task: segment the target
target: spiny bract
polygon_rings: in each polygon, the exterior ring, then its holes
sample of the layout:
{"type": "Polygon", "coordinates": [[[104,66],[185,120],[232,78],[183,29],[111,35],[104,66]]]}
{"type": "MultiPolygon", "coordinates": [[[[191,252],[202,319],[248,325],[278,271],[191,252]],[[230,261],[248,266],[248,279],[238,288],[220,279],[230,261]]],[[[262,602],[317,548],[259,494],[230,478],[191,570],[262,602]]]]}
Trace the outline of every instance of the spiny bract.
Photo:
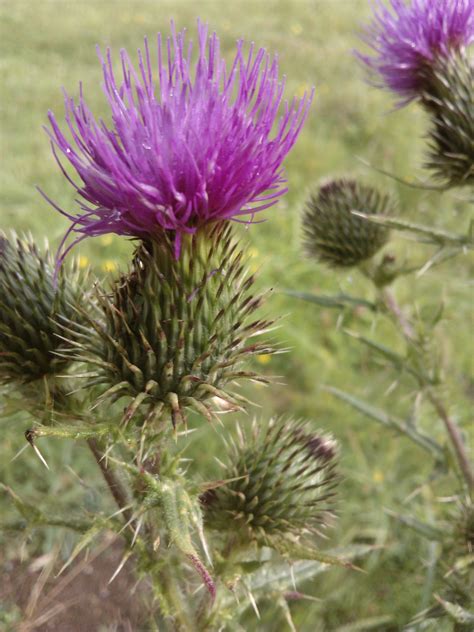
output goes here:
{"type": "Polygon", "coordinates": [[[268,542],[266,538],[318,533],[330,516],[330,500],[334,495],[334,488],[337,483],[335,468],[338,446],[332,437],[311,429],[307,423],[282,419],[273,419],[267,424],[261,425],[254,421],[251,433],[239,433],[239,441],[232,443],[225,479],[236,479],[218,488],[205,492],[201,498],[204,508],[205,522],[209,528],[234,531],[236,535],[246,541],[268,542]]]}
{"type": "Polygon", "coordinates": [[[55,284],[55,273],[54,262],[48,250],[41,254],[31,237],[6,236],[0,233],[0,382],[14,384],[24,384],[56,373],[65,369],[70,360],[60,356],[70,345],[60,336],[64,333],[61,326],[63,319],[77,323],[82,319],[73,306],[84,293],[84,283],[86,275],[81,275],[75,263],[60,270],[55,284]]]}
{"type": "Polygon", "coordinates": [[[435,177],[449,186],[474,185],[474,64],[467,54],[460,54],[437,64],[430,88],[423,96],[423,102],[431,115],[431,128],[429,134],[430,149],[426,166],[434,171],[435,177]]]}
{"type": "Polygon", "coordinates": [[[304,242],[307,255],[335,267],[348,267],[355,266],[374,256],[377,252],[388,240],[389,232],[386,228],[353,214],[353,210],[366,214],[392,214],[394,205],[388,195],[382,195],[374,188],[362,185],[354,180],[346,179],[332,180],[320,187],[319,191],[311,195],[307,202],[303,220],[304,242]]]}
{"type": "Polygon", "coordinates": [[[251,321],[250,317],[262,301],[262,296],[255,297],[249,292],[255,278],[247,274],[242,252],[233,238],[230,225],[221,223],[192,235],[184,235],[180,257],[175,256],[172,242],[165,233],[162,239],[142,243],[136,251],[130,272],[115,283],[110,294],[103,293],[98,299],[102,314],[101,321],[89,320],[97,335],[92,340],[83,335],[82,359],[97,365],[98,373],[94,382],[108,386],[103,399],[110,397],[114,400],[126,395],[133,398],[125,414],[124,422],[129,420],[139,408],[151,419],[171,411],[173,425],[184,419],[183,408],[190,407],[210,419],[213,409],[211,399],[218,397],[237,408],[240,398],[229,390],[229,384],[241,378],[264,379],[251,372],[239,369],[242,362],[252,355],[273,351],[263,344],[249,339],[265,330],[271,323],[260,319],[251,321]]]}

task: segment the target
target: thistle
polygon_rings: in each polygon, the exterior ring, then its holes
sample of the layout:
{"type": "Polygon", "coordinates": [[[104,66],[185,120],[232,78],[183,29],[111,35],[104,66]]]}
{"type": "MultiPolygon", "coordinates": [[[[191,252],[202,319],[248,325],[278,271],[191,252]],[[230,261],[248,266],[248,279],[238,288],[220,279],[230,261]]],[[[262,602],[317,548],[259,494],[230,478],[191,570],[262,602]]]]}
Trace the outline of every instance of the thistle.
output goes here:
{"type": "Polygon", "coordinates": [[[183,239],[180,258],[175,257],[172,241],[165,236],[159,241],[143,242],[136,251],[130,271],[115,283],[110,294],[105,293],[98,298],[102,316],[100,321],[89,320],[97,335],[91,339],[84,335],[80,358],[96,365],[98,370],[94,383],[104,385],[108,388],[101,399],[127,396],[132,398],[123,421],[128,421],[139,408],[146,411],[148,418],[157,418],[169,411],[174,425],[184,419],[184,408],[189,407],[211,419],[214,398],[219,398],[238,408],[239,396],[233,393],[231,383],[242,378],[262,379],[255,374],[241,369],[242,361],[255,354],[272,352],[270,348],[250,338],[266,329],[270,322],[251,317],[263,298],[250,293],[254,278],[246,274],[243,256],[232,236],[230,224],[219,224],[208,230],[202,230],[183,239]]]}
{"type": "Polygon", "coordinates": [[[68,234],[75,231],[78,241],[88,236],[113,233],[149,240],[168,232],[178,256],[182,238],[210,223],[232,219],[252,223],[254,215],[275,204],[287,190],[281,163],[295,142],[308,112],[311,96],[295,99],[281,111],[284,81],[279,79],[277,62],[262,49],[245,53],[243,42],[238,42],[236,56],[229,69],[220,55],[220,43],[215,33],[208,36],[207,27],[199,23],[197,61],[193,64],[193,46],[186,42],[185,33],[176,33],[173,25],[172,34],[163,47],[161,33],[157,39],[157,71],[153,68],[152,53],[147,40],[136,70],[125,50],[121,50],[122,80],[115,80],[110,50],[104,58],[99,54],[103,69],[105,95],[111,110],[112,126],[96,120],[88,108],[81,92],[78,103],[66,95],[65,106],[71,141],[63,134],[54,115],[49,113],[51,128],[49,132],[56,159],[60,152],[76,171],[82,183],[74,185],[81,200],[77,216],[67,213],[48,200],[72,222],[68,234]]]}
{"type": "Polygon", "coordinates": [[[26,384],[55,374],[65,370],[69,361],[61,355],[71,346],[60,336],[63,332],[60,321],[66,319],[77,324],[83,318],[78,315],[73,306],[84,292],[84,283],[85,275],[80,274],[75,264],[68,269],[61,270],[55,283],[54,272],[54,263],[47,249],[41,254],[31,238],[21,238],[14,235],[9,239],[0,233],[0,382],[7,384],[26,384]]]}
{"type": "Polygon", "coordinates": [[[353,214],[353,210],[366,214],[392,214],[394,205],[389,196],[380,194],[376,189],[362,185],[352,179],[331,180],[320,187],[319,191],[311,196],[307,202],[303,220],[304,242],[306,253],[320,261],[334,267],[350,267],[355,266],[374,256],[387,241],[389,233],[386,228],[353,214]]]}
{"type": "Polygon", "coordinates": [[[460,556],[465,555],[469,555],[474,553],[474,505],[471,499],[467,498],[458,503],[456,511],[451,517],[451,522],[454,526],[451,533],[451,537],[448,538],[449,548],[451,553],[456,553],[460,556]]]}
{"type": "Polygon", "coordinates": [[[390,0],[390,9],[379,0],[375,5],[374,18],[363,36],[363,40],[371,47],[375,54],[371,56],[356,53],[370,71],[373,84],[377,87],[388,89],[400,97],[400,106],[422,97],[431,85],[436,67],[440,62],[446,61],[464,51],[474,40],[474,6],[471,0],[412,0],[408,2],[404,0],[390,0]]]}
{"type": "Polygon", "coordinates": [[[307,534],[318,534],[331,516],[330,507],[337,479],[335,472],[337,445],[331,437],[311,430],[308,424],[291,420],[273,419],[264,428],[254,421],[251,433],[240,433],[237,441],[232,443],[225,478],[234,480],[218,488],[207,491],[201,498],[204,507],[205,523],[211,529],[233,532],[243,543],[253,542],[268,544],[274,538],[297,537],[307,534]]]}
{"type": "Polygon", "coordinates": [[[431,128],[429,134],[430,148],[426,167],[434,171],[435,177],[449,186],[474,185],[474,63],[466,54],[445,60],[436,67],[430,87],[423,96],[423,101],[431,116],[431,128]]]}

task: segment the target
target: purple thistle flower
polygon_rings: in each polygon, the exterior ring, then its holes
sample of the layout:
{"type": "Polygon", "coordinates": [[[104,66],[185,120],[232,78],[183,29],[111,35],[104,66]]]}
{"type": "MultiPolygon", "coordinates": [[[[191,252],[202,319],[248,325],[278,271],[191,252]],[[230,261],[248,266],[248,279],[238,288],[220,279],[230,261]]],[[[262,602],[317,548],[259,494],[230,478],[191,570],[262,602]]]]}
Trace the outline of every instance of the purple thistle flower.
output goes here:
{"type": "Polygon", "coordinates": [[[474,41],[474,0],[412,0],[408,3],[404,0],[390,0],[391,10],[378,0],[374,7],[374,18],[362,37],[377,55],[367,56],[360,53],[355,53],[367,66],[374,76],[373,84],[377,87],[388,88],[401,97],[400,105],[404,105],[421,96],[429,83],[430,72],[438,58],[448,58],[474,41]]]}
{"type": "Polygon", "coordinates": [[[116,80],[109,49],[105,58],[98,52],[103,67],[104,89],[111,111],[112,127],[95,118],[86,105],[81,88],[78,104],[65,93],[66,121],[72,140],[65,138],[53,113],[48,112],[52,130],[47,130],[52,142],[53,152],[63,173],[74,186],[82,200],[78,200],[80,211],[75,215],[62,210],[48,198],[55,208],[71,220],[72,224],[61,246],[72,231],[81,234],[62,254],[61,261],[72,246],[86,237],[109,233],[144,238],[158,238],[164,229],[174,235],[175,251],[179,256],[181,236],[211,222],[229,220],[252,222],[255,214],[275,204],[286,191],[282,162],[296,140],[308,112],[312,94],[286,104],[280,112],[285,81],[278,78],[278,64],[262,48],[255,52],[253,43],[245,56],[242,41],[237,42],[237,54],[229,69],[220,55],[219,40],[215,33],[209,36],[207,26],[198,23],[198,60],[192,64],[192,43],[185,42],[185,32],[176,33],[172,23],[172,35],[164,44],[160,33],[157,38],[157,56],[158,72],[154,74],[150,48],[145,38],[144,52],[138,51],[138,69],[134,68],[126,51],[121,51],[121,78],[116,80]],[[67,175],[59,160],[57,149],[65,156],[83,181],[77,186],[67,175]]]}

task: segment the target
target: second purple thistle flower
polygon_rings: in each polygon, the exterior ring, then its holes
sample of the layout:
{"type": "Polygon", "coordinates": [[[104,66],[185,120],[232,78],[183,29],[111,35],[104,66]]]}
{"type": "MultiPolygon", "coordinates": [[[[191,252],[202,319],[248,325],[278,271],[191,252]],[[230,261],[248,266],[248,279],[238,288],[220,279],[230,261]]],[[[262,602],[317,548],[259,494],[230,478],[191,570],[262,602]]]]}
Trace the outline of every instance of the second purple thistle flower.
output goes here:
{"type": "Polygon", "coordinates": [[[376,86],[389,89],[400,97],[399,105],[403,105],[422,96],[423,92],[428,88],[434,66],[439,59],[447,59],[469,45],[474,41],[474,0],[388,0],[384,3],[380,0],[375,0],[373,20],[362,37],[375,54],[371,56],[356,53],[371,71],[373,81],[376,86]]]}
{"type": "Polygon", "coordinates": [[[63,172],[79,193],[79,212],[75,214],[54,206],[73,222],[69,230],[79,234],[74,243],[84,238],[111,232],[145,239],[156,238],[165,230],[174,238],[175,252],[179,254],[182,234],[195,232],[199,227],[212,222],[229,219],[252,222],[255,214],[275,204],[286,191],[282,162],[295,142],[307,115],[313,94],[283,104],[284,80],[279,78],[277,60],[252,44],[245,54],[242,40],[238,42],[236,55],[229,68],[221,57],[219,40],[215,33],[209,36],[206,25],[198,24],[198,55],[194,64],[192,42],[187,43],[184,32],[176,33],[172,25],[172,36],[164,42],[158,33],[156,54],[145,39],[144,52],[138,51],[138,68],[134,67],[126,51],[121,51],[121,76],[119,81],[114,73],[110,51],[103,57],[99,54],[103,67],[104,89],[111,111],[112,126],[95,118],[86,105],[81,89],[78,102],[65,95],[66,119],[70,140],[62,131],[53,112],[49,113],[53,151],[63,172]],[[76,184],[68,177],[59,160],[59,151],[72,164],[82,182],[76,184]]]}

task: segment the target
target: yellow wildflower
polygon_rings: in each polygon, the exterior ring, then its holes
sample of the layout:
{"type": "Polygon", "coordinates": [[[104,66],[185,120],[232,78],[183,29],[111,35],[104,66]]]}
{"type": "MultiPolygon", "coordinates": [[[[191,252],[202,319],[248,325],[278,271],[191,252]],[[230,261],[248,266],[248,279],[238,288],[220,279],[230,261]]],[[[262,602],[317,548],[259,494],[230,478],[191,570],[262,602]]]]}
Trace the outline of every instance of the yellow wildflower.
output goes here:
{"type": "Polygon", "coordinates": [[[105,272],[112,272],[116,271],[118,266],[116,262],[112,260],[107,260],[103,263],[102,267],[105,272]]]}

